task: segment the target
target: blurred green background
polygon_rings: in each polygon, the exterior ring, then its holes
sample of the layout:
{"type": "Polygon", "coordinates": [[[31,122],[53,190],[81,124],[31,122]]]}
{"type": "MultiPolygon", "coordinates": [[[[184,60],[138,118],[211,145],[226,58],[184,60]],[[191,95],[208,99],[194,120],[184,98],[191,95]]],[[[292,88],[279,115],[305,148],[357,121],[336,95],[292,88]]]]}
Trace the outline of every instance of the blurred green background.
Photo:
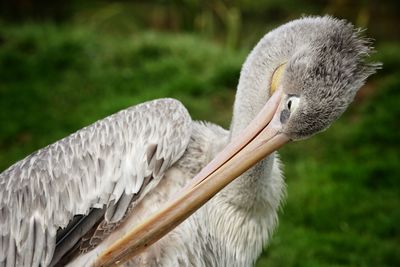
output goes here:
{"type": "Polygon", "coordinates": [[[178,0],[174,1],[47,1],[17,0],[0,3],[0,171],[32,152],[116,111],[147,100],[169,96],[181,100],[195,119],[207,120],[229,127],[234,96],[242,62],[254,44],[269,30],[283,23],[307,14],[321,15],[328,14],[347,19],[366,30],[364,34],[375,39],[377,52],[372,56],[373,60],[383,62],[383,69],[373,76],[359,93],[350,109],[327,131],[308,140],[290,144],[281,151],[288,187],[288,197],[280,215],[280,225],[271,242],[258,261],[257,266],[400,266],[400,173],[399,163],[400,71],[400,20],[397,13],[400,9],[397,1],[337,0],[316,1],[274,0],[251,1],[247,0],[225,1],[178,0]]]}

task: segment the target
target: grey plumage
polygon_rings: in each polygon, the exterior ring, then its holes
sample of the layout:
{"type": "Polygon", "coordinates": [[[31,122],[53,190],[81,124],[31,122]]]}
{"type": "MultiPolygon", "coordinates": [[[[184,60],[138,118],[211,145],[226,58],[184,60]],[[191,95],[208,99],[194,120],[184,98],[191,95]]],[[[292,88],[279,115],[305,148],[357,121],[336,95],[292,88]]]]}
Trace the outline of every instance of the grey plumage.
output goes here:
{"type": "Polygon", "coordinates": [[[339,20],[325,15],[325,17],[307,17],[287,23],[264,36],[249,55],[242,69],[236,101],[240,101],[244,94],[253,101],[257,100],[257,95],[262,95],[255,103],[247,102],[243,105],[236,105],[239,114],[255,117],[255,113],[260,110],[264,99],[268,97],[268,85],[273,72],[279,65],[286,63],[286,67],[282,78],[281,85],[287,95],[301,97],[299,109],[285,126],[284,132],[288,134],[295,140],[306,138],[325,129],[344,112],[365,80],[380,67],[380,63],[369,63],[365,60],[373,51],[371,45],[372,41],[361,36],[361,30],[344,20],[339,20]]]}
{"type": "Polygon", "coordinates": [[[38,151],[15,164],[0,174],[0,204],[1,214],[0,221],[1,253],[0,261],[12,266],[11,261],[15,261],[17,266],[38,266],[39,261],[43,267],[50,263],[55,245],[56,229],[65,227],[75,214],[87,214],[90,208],[101,208],[105,205],[110,205],[112,217],[105,216],[112,221],[121,219],[129,204],[128,196],[138,193],[146,176],[153,176],[150,187],[154,187],[162,176],[164,171],[182,156],[190,137],[191,129],[191,120],[186,110],[178,101],[171,99],[161,99],[136,106],[120,112],[83,129],[72,135],[38,151]],[[147,150],[153,148],[151,161],[147,164],[147,150]],[[116,208],[114,202],[120,204],[116,208]],[[44,244],[44,236],[48,237],[44,244]],[[4,240],[10,242],[5,244],[4,240]]]}
{"type": "Polygon", "coordinates": [[[299,48],[294,55],[288,62],[286,72],[281,85],[289,95],[298,95],[301,99],[299,109],[285,128],[293,139],[304,138],[321,131],[325,129],[344,112],[368,77],[376,71],[380,64],[365,62],[372,51],[371,41],[360,36],[360,31],[344,20],[324,19],[311,20],[293,29],[299,32],[306,32],[308,28],[318,28],[314,31],[303,36],[309,39],[308,47],[299,48]]]}
{"type": "MultiPolygon", "coordinates": [[[[369,42],[359,36],[359,32],[349,23],[329,17],[307,17],[284,25],[264,36],[247,58],[242,69],[235,101],[233,118],[230,132],[212,124],[192,122],[186,110],[178,101],[170,99],[157,100],[130,108],[98,122],[27,157],[0,174],[0,265],[21,266],[57,264],[65,253],[77,250],[87,253],[76,258],[70,265],[86,266],[108,245],[143,218],[154,212],[166,201],[171,198],[234,137],[242,131],[260,111],[270,96],[270,84],[274,72],[281,64],[286,64],[280,85],[283,89],[280,116],[281,130],[294,140],[305,138],[325,129],[343,113],[366,78],[374,72],[378,65],[366,63],[366,58],[371,51],[369,42]],[[60,237],[54,257],[57,229],[60,237]],[[73,232],[78,224],[83,233],[73,232]],[[80,214],[87,217],[73,217],[80,214]]],[[[129,264],[143,266],[249,266],[254,262],[277,224],[277,211],[285,193],[285,187],[280,168],[280,161],[275,153],[262,160],[229,185],[178,227],[139,256],[133,259],[129,264]]]]}

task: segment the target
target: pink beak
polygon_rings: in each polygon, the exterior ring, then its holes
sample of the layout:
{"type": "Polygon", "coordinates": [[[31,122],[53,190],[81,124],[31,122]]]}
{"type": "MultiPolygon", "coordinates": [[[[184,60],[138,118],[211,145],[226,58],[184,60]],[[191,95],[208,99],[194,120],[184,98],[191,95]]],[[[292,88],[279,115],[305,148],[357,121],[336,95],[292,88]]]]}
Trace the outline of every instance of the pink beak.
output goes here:
{"type": "Polygon", "coordinates": [[[115,266],[123,263],[139,253],[168,233],[192,214],[216,194],[232,181],[258,162],[281,147],[291,139],[281,131],[281,124],[279,120],[279,107],[282,96],[282,89],[278,89],[270,98],[256,117],[243,132],[242,134],[236,137],[229,143],[225,149],[194,177],[192,181],[180,192],[177,197],[165,205],[165,207],[125,234],[125,236],[116,242],[101,254],[93,266],[115,266]]]}

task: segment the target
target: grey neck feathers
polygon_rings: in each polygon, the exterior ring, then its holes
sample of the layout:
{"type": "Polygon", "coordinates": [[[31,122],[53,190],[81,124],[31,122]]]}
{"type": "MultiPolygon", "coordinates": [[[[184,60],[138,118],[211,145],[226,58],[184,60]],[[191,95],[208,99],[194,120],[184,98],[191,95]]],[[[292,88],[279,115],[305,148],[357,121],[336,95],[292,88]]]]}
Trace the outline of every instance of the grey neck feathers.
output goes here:
{"type": "MultiPolygon", "coordinates": [[[[273,73],[281,64],[286,63],[295,52],[307,46],[307,37],[302,35],[297,32],[301,28],[301,23],[289,23],[273,31],[264,36],[248,56],[242,68],[234,105],[233,116],[230,132],[231,138],[238,135],[243,131],[262,108],[270,96],[270,86],[273,73]]],[[[258,163],[227,187],[228,195],[233,196],[230,202],[240,207],[247,208],[253,208],[257,207],[257,200],[262,205],[268,202],[268,196],[259,195],[265,193],[272,184],[278,182],[283,184],[281,177],[272,177],[272,168],[276,162],[275,153],[258,163]]],[[[306,32],[308,30],[303,27],[302,31],[306,32]]]]}
{"type": "Polygon", "coordinates": [[[233,116],[231,127],[231,137],[240,134],[262,108],[270,96],[269,93],[272,76],[276,68],[282,64],[287,62],[295,50],[295,44],[293,38],[288,42],[285,35],[279,27],[278,29],[269,33],[263,37],[250,53],[242,67],[234,105],[233,116]]]}

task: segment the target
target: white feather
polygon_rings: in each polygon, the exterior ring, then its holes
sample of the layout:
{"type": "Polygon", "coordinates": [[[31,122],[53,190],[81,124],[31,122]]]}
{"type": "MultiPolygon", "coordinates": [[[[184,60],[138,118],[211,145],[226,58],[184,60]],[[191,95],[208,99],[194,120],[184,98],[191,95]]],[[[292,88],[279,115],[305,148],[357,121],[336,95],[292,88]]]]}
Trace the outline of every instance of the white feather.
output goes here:
{"type": "MultiPolygon", "coordinates": [[[[112,200],[117,202],[124,192],[137,193],[143,185],[144,176],[153,174],[156,170],[150,169],[146,161],[146,154],[150,141],[147,136],[151,136],[151,143],[157,145],[157,152],[163,155],[170,164],[176,162],[183,154],[189,141],[191,130],[191,120],[185,108],[178,101],[171,99],[160,99],[124,110],[84,128],[76,133],[40,150],[15,164],[0,174],[0,185],[7,185],[0,187],[0,225],[5,226],[0,228],[0,263],[9,266],[38,266],[41,262],[45,267],[51,260],[55,245],[55,236],[57,229],[65,227],[75,214],[87,214],[90,208],[106,206],[112,200]],[[40,231],[44,228],[46,233],[40,231]],[[39,220],[35,219],[40,214],[39,220]]],[[[120,203],[123,210],[127,210],[127,198],[120,203]]],[[[122,211],[116,211],[116,218],[123,217],[122,211]]],[[[157,183],[159,179],[153,179],[151,183],[157,183]]],[[[161,172],[156,176],[162,176],[161,172]]]]}

